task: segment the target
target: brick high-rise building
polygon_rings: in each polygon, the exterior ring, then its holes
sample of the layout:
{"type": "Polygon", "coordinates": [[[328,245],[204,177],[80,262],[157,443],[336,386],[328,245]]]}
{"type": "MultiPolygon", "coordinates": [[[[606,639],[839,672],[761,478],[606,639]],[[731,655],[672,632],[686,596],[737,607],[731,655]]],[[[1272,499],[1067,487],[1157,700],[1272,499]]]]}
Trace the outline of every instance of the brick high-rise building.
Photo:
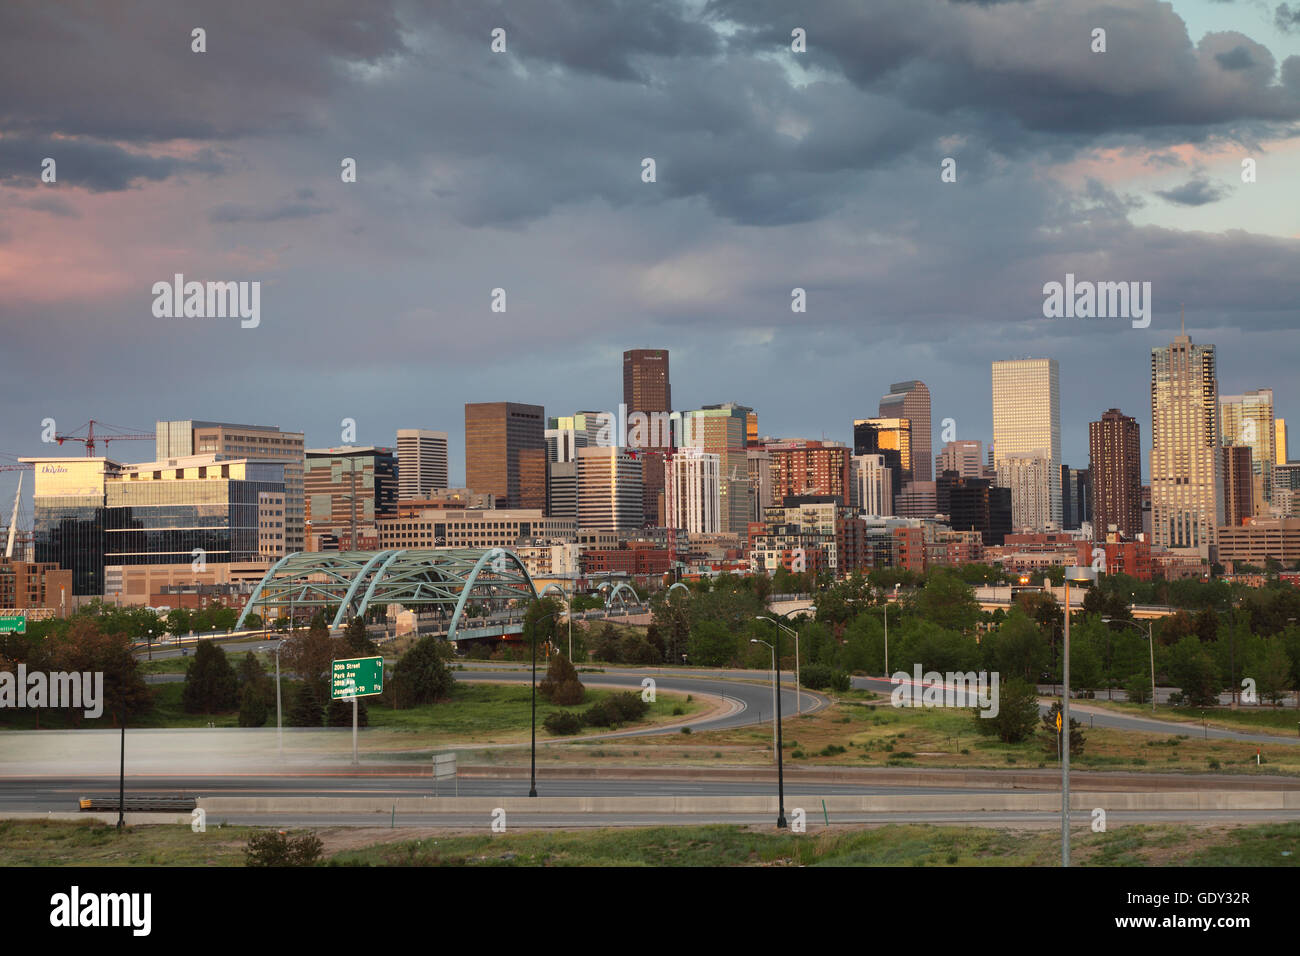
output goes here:
{"type": "Polygon", "coordinates": [[[912,463],[911,481],[926,482],[932,480],[932,446],[931,399],[927,386],[919,381],[914,380],[891,384],[890,393],[882,397],[879,404],[879,417],[905,419],[911,423],[910,435],[912,463]]]}
{"type": "Polygon", "coordinates": [[[668,351],[660,349],[634,349],[623,352],[623,400],[628,412],[668,412],[672,409],[668,351]]]}
{"type": "Polygon", "coordinates": [[[789,496],[834,495],[845,507],[851,503],[849,472],[850,449],[840,443],[815,440],[793,440],[766,444],[766,450],[771,454],[773,473],[773,502],[780,504],[789,496]]]}
{"type": "Polygon", "coordinates": [[[466,485],[474,491],[492,493],[500,509],[544,509],[546,505],[546,454],[544,410],[542,406],[509,402],[466,403],[465,410],[466,485]]]}
{"type": "Polygon", "coordinates": [[[1215,349],[1213,345],[1195,345],[1187,335],[1181,333],[1170,345],[1151,349],[1152,452],[1150,458],[1153,544],[1185,555],[1195,554],[1204,559],[1210,559],[1216,546],[1216,529],[1223,524],[1222,457],[1220,450],[1220,412],[1215,349]]]}
{"type": "MultiPolygon", "coordinates": [[[[668,350],[659,349],[634,349],[623,352],[623,399],[630,422],[635,412],[649,416],[662,415],[665,422],[672,408],[668,350]]],[[[643,525],[656,526],[664,506],[665,458],[671,446],[671,434],[662,435],[657,428],[647,428],[648,442],[636,441],[630,433],[619,440],[633,448],[644,461],[643,486],[643,525]]]]}
{"type": "Polygon", "coordinates": [[[1252,463],[1252,449],[1246,445],[1230,445],[1222,448],[1223,466],[1224,522],[1226,526],[1240,526],[1245,518],[1256,515],[1254,495],[1255,485],[1252,463]]]}
{"type": "Polygon", "coordinates": [[[1089,424],[1090,465],[1093,501],[1093,540],[1104,541],[1111,529],[1132,540],[1142,533],[1141,499],[1142,495],[1140,429],[1136,420],[1113,408],[1105,412],[1100,419],[1089,424]]]}

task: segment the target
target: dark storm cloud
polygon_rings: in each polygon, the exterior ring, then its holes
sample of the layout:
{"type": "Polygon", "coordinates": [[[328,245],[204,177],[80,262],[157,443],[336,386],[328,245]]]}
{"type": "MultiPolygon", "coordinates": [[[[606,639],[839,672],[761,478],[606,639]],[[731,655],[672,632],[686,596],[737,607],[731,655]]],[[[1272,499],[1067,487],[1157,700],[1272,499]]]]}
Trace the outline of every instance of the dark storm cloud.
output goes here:
{"type": "Polygon", "coordinates": [[[720,38],[707,24],[686,16],[680,3],[669,0],[551,0],[523,3],[494,0],[451,0],[437,6],[433,17],[438,27],[456,35],[474,50],[487,50],[493,29],[505,29],[508,54],[529,62],[549,62],[581,74],[591,74],[614,80],[644,82],[649,76],[637,62],[642,56],[676,60],[715,54],[721,50],[720,38]]]}
{"type": "Polygon", "coordinates": [[[1275,23],[1278,29],[1283,32],[1291,32],[1295,30],[1300,30],[1300,4],[1293,9],[1286,3],[1281,3],[1275,9],[1275,23]]]}
{"type": "Polygon", "coordinates": [[[138,141],[229,137],[320,125],[324,100],[348,81],[347,64],[374,64],[403,52],[394,5],[386,0],[277,0],[275,4],[217,2],[175,3],[168,0],[70,6],[33,0],[0,4],[0,114],[0,129],[30,133],[51,132],[138,141]],[[191,52],[191,30],[197,26],[206,29],[206,53],[191,52]]]}
{"type": "MultiPolygon", "coordinates": [[[[1025,130],[1093,134],[1142,129],[1154,135],[1170,127],[1228,123],[1292,121],[1300,117],[1300,91],[1269,85],[1266,71],[1226,74],[1213,59],[1229,36],[1234,47],[1243,39],[1240,34],[1210,34],[1200,46],[1192,48],[1184,24],[1169,4],[1137,0],[982,5],[952,4],[938,0],[885,0],[867,5],[848,0],[803,3],[796,15],[783,0],[711,0],[710,15],[740,23],[741,29],[731,43],[755,50],[787,44],[788,24],[796,21],[809,31],[807,66],[831,58],[844,75],[865,89],[889,92],[908,104],[946,114],[964,108],[1013,117],[1025,130]],[[1090,48],[1092,28],[1107,29],[1107,52],[1094,54],[1090,48]]],[[[1247,50],[1257,62],[1264,48],[1251,43],[1247,50]]]]}
{"type": "Polygon", "coordinates": [[[1197,178],[1177,187],[1166,190],[1157,190],[1155,194],[1177,205],[1195,207],[1215,202],[1228,194],[1227,188],[1219,184],[1212,183],[1205,178],[1197,178]]]}
{"type": "Polygon", "coordinates": [[[1236,46],[1230,52],[1214,54],[1216,60],[1225,70],[1238,70],[1250,68],[1256,65],[1248,50],[1242,46],[1236,46]]]}
{"type": "Polygon", "coordinates": [[[127,189],[144,181],[161,181],[186,172],[217,173],[223,168],[211,152],[205,151],[193,160],[161,156],[152,156],[131,152],[114,144],[85,139],[69,139],[44,136],[28,138],[19,136],[6,135],[0,138],[0,184],[20,187],[29,186],[40,188],[86,188],[93,192],[117,191],[127,189]],[[57,179],[55,185],[41,182],[42,162],[47,157],[55,159],[57,179]]]}

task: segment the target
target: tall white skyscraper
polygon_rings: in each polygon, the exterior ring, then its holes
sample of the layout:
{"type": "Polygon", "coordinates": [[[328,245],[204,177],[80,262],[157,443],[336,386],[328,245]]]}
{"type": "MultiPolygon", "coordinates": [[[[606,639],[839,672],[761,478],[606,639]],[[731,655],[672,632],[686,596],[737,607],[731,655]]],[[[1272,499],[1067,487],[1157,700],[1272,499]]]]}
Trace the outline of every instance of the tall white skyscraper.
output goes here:
{"type": "Polygon", "coordinates": [[[677,451],[673,458],[664,462],[666,484],[671,487],[671,494],[667,496],[672,505],[666,517],[667,526],[693,533],[713,534],[721,531],[721,484],[720,479],[721,459],[719,455],[704,452],[696,448],[685,448],[677,451]]]}
{"type": "Polygon", "coordinates": [[[1046,530],[1053,521],[1051,507],[1049,469],[1056,467],[1059,481],[1059,467],[1052,464],[1049,459],[1041,455],[1012,455],[1001,459],[996,466],[996,486],[1011,489],[1012,525],[1014,531],[1042,532],[1046,530]]]}
{"type": "Polygon", "coordinates": [[[1043,478],[1045,485],[1040,494],[1048,503],[1047,519],[1059,527],[1063,519],[1062,492],[1060,481],[1061,449],[1060,424],[1059,375],[1058,362],[1053,359],[1015,359],[992,362],[992,400],[994,440],[991,451],[995,470],[1005,459],[1015,456],[1045,457],[1049,463],[1043,478]]]}
{"type": "Polygon", "coordinates": [[[643,516],[643,494],[642,461],[640,457],[632,457],[628,449],[610,446],[578,448],[576,463],[578,527],[585,530],[621,531],[641,528],[643,516]]]}
{"type": "Polygon", "coordinates": [[[860,511],[873,516],[892,516],[894,509],[894,490],[892,484],[893,473],[884,455],[876,454],[853,455],[850,460],[851,505],[860,511]]]}
{"type": "Polygon", "coordinates": [[[420,500],[428,498],[433,491],[448,489],[448,437],[446,432],[420,429],[397,429],[398,480],[398,500],[420,500]]]}
{"type": "Polygon", "coordinates": [[[1220,410],[1214,345],[1194,345],[1184,333],[1168,346],[1151,349],[1152,450],[1150,455],[1153,544],[1209,559],[1216,544],[1217,529],[1225,520],[1222,490],[1222,456],[1220,452],[1220,410]]]}

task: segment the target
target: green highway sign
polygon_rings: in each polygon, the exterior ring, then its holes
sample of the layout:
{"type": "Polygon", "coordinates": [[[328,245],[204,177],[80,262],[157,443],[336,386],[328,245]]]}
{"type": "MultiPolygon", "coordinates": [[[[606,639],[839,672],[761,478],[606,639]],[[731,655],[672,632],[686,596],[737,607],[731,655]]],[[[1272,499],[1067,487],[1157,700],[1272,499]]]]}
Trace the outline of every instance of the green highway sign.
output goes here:
{"type": "Polygon", "coordinates": [[[383,690],[384,665],[382,656],[356,659],[336,660],[332,662],[331,687],[331,699],[345,699],[353,697],[380,695],[383,690]]]}
{"type": "Polygon", "coordinates": [[[26,615],[7,615],[5,616],[0,616],[0,633],[9,633],[26,634],[26,615]]]}

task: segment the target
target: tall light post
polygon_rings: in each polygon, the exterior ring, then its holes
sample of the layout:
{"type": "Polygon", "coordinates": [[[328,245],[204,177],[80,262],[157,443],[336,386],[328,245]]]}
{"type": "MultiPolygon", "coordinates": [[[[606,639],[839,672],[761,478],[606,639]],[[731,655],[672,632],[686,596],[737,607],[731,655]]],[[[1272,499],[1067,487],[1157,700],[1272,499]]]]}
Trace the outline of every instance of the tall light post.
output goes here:
{"type": "Polygon", "coordinates": [[[284,640],[282,639],[275,645],[276,677],[277,730],[278,757],[283,758],[282,731],[282,715],[280,669],[280,651],[284,640]]]}
{"type": "MultiPolygon", "coordinates": [[[[751,639],[751,643],[760,643],[768,646],[772,653],[772,658],[774,678],[774,689],[776,700],[774,719],[776,734],[776,745],[778,772],[778,798],[779,804],[777,824],[777,828],[786,828],[786,821],[784,811],[783,774],[783,765],[781,749],[781,718],[779,688],[779,661],[776,647],[759,639],[751,639]]],[[[776,643],[779,645],[779,631],[776,643]]]]}
{"type": "MultiPolygon", "coordinates": [[[[800,662],[799,635],[797,631],[783,624],[774,618],[760,615],[756,616],[756,620],[765,620],[774,624],[794,637],[796,648],[796,684],[797,714],[802,714],[801,697],[800,662]]],[[[793,609],[777,616],[785,618],[792,613],[805,613],[811,610],[815,615],[816,609],[815,605],[805,609],[793,609]]]]}
{"type": "MultiPolygon", "coordinates": [[[[1154,715],[1156,711],[1156,692],[1154,662],[1154,645],[1152,620],[1148,619],[1147,637],[1149,642],[1150,658],[1151,690],[1151,708],[1154,715]]],[[[1101,620],[1105,623],[1121,623],[1135,628],[1141,633],[1141,627],[1137,622],[1133,621],[1103,616],[1101,620]]]]}
{"type": "Polygon", "coordinates": [[[1069,703],[1070,699],[1070,585],[1072,581],[1083,587],[1097,580],[1097,572],[1089,567],[1073,567],[1066,570],[1064,581],[1064,593],[1065,611],[1063,645],[1063,693],[1061,714],[1063,739],[1062,744],[1062,811],[1061,829],[1062,837],[1062,867],[1068,867],[1070,862],[1069,809],[1070,725],[1069,703]]]}
{"type": "Polygon", "coordinates": [[[541,622],[555,617],[560,611],[554,611],[539,618],[533,622],[530,635],[530,643],[532,647],[531,743],[530,788],[528,797],[538,797],[535,782],[536,774],[536,631],[541,622]]]}

